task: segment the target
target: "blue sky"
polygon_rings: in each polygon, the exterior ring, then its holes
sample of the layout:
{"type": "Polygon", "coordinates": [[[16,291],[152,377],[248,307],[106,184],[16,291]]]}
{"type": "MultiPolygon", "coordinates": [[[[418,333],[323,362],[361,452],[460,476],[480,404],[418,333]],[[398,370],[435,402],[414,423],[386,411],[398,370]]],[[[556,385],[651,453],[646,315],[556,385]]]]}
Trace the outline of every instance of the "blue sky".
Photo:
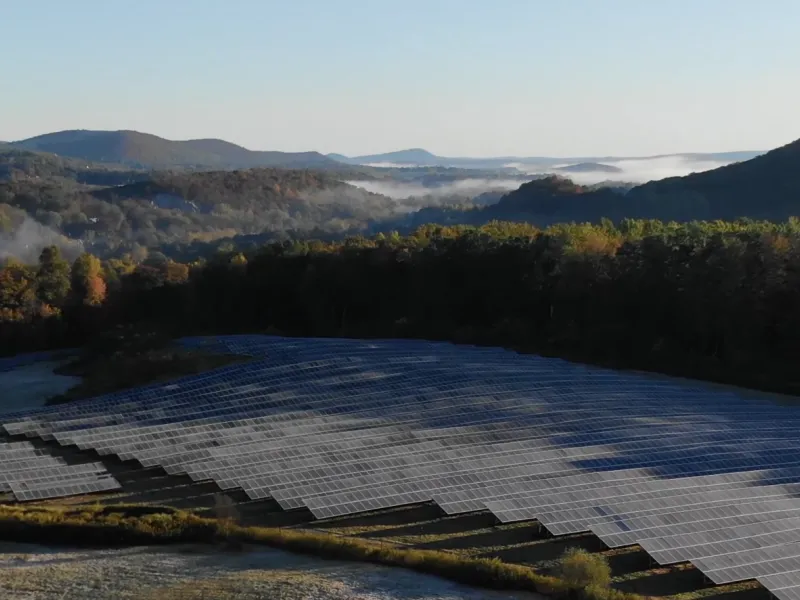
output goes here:
{"type": "Polygon", "coordinates": [[[256,149],[303,150],[357,154],[420,146],[443,155],[641,155],[667,152],[766,149],[800,138],[800,3],[795,0],[391,0],[22,0],[0,0],[0,139],[13,140],[61,129],[136,129],[175,139],[219,137],[256,149]]]}

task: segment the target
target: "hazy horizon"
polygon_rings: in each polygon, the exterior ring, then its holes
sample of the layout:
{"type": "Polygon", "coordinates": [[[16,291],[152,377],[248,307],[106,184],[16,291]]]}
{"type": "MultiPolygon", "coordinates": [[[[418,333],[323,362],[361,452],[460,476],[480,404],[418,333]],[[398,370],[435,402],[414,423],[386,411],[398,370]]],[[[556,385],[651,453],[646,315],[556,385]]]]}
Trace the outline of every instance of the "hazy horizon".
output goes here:
{"type": "MultiPolygon", "coordinates": [[[[383,151],[367,153],[351,154],[345,154],[341,152],[323,152],[315,148],[309,148],[304,151],[315,151],[326,155],[337,154],[353,159],[366,156],[376,156],[412,150],[424,150],[438,157],[457,159],[505,159],[509,160],[542,158],[565,161],[591,159],[602,161],[649,159],[657,159],[663,157],[696,154],[720,154],[734,152],[765,152],[774,148],[732,148],[712,150],[704,150],[690,149],[677,152],[643,155],[614,155],[607,153],[592,155],[579,154],[569,155],[542,154],[498,155],[465,155],[461,154],[445,155],[425,147],[414,146],[403,148],[389,148],[383,151]]],[[[0,143],[17,143],[45,135],[70,131],[103,131],[120,132],[129,131],[159,137],[170,141],[183,142],[216,139],[232,143],[253,151],[304,152],[300,150],[283,150],[279,148],[264,147],[260,148],[250,147],[231,139],[213,138],[202,136],[180,139],[170,138],[153,131],[145,131],[117,128],[102,130],[68,127],[51,131],[41,132],[21,138],[12,138],[0,136],[0,143]]],[[[383,161],[359,163],[365,166],[382,167],[403,167],[412,166],[408,163],[383,161]]],[[[787,144],[795,140],[787,140],[787,144]]]]}
{"type": "Polygon", "coordinates": [[[533,0],[408,0],[402,3],[378,4],[364,0],[331,3],[320,0],[275,1],[143,0],[133,5],[87,0],[75,3],[44,0],[5,5],[0,30],[0,54],[9,92],[0,96],[0,113],[9,116],[0,127],[0,139],[11,141],[61,129],[131,129],[174,139],[219,138],[256,150],[337,152],[351,157],[420,146],[438,155],[455,157],[540,156],[640,156],[772,149],[800,137],[800,114],[796,109],[800,80],[795,76],[800,54],[795,26],[800,20],[800,3],[784,0],[710,0],[694,3],[644,3],[631,0],[548,2],[533,0]]]}

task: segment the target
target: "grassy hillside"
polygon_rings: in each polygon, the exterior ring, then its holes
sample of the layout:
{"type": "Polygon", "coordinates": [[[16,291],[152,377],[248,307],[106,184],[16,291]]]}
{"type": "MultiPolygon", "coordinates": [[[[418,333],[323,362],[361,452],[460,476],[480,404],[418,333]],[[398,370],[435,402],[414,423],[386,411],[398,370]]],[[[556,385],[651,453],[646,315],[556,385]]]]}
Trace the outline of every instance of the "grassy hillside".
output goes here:
{"type": "Polygon", "coordinates": [[[225,141],[216,139],[204,139],[181,141],[168,140],[154,135],[132,131],[100,131],[73,130],[46,134],[13,143],[19,149],[40,151],[92,161],[108,162],[159,169],[180,167],[221,168],[277,167],[292,168],[336,167],[340,164],[316,152],[285,153],[281,152],[253,151],[225,141]]]}

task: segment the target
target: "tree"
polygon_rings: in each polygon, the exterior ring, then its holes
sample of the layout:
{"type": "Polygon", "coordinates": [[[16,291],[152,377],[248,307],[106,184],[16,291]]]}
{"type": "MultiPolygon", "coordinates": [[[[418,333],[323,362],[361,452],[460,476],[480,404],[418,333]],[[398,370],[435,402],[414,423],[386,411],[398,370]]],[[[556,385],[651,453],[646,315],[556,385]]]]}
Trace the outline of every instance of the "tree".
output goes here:
{"type": "Polygon", "coordinates": [[[70,266],[61,256],[59,249],[55,246],[44,248],[40,255],[39,266],[36,277],[36,295],[40,301],[54,308],[61,308],[65,303],[70,291],[70,266]]]}
{"type": "Polygon", "coordinates": [[[82,304],[88,306],[100,306],[106,299],[107,287],[103,275],[103,267],[101,261],[96,257],[88,253],[82,253],[75,261],[72,268],[71,278],[72,292],[76,304],[82,304]]]}
{"type": "Polygon", "coordinates": [[[556,576],[562,579],[570,588],[579,589],[606,587],[610,584],[611,576],[611,570],[605,557],[599,554],[592,554],[581,548],[572,547],[565,551],[560,560],[556,572],[556,576]]]}
{"type": "Polygon", "coordinates": [[[10,260],[4,267],[0,268],[0,307],[8,318],[21,319],[31,315],[36,298],[34,273],[27,267],[18,262],[10,260]]]}

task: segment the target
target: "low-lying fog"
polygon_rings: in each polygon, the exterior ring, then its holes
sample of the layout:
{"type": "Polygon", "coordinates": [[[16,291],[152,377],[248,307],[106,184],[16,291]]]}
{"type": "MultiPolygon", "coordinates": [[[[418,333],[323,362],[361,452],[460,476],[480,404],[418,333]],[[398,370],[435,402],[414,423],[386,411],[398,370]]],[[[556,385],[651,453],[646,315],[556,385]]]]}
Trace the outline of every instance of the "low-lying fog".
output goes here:
{"type": "MultiPolygon", "coordinates": [[[[568,178],[581,185],[592,185],[604,182],[611,182],[639,184],[671,177],[685,176],[695,172],[703,172],[731,164],[735,161],[714,160],[710,158],[700,158],[688,155],[672,155],[652,158],[597,160],[593,163],[611,167],[615,169],[573,171],[561,169],[575,165],[579,161],[544,165],[540,163],[513,162],[502,165],[507,169],[516,169],[521,175],[540,176],[555,174],[568,178]]],[[[457,195],[468,196],[475,196],[488,191],[508,191],[516,189],[524,182],[519,179],[490,179],[474,178],[428,187],[416,182],[376,181],[349,181],[348,183],[368,191],[400,200],[425,196],[440,198],[457,195]]],[[[411,166],[380,163],[372,166],[411,166]]],[[[588,164],[582,164],[583,169],[588,164]]]]}
{"type": "Polygon", "coordinates": [[[419,183],[408,183],[392,181],[348,181],[348,183],[372,193],[376,193],[398,200],[414,197],[431,196],[435,198],[443,198],[449,196],[476,196],[484,192],[497,190],[506,191],[514,190],[524,183],[524,179],[480,179],[476,178],[455,181],[451,183],[442,183],[431,187],[427,187],[419,183]]]}
{"type": "MultiPolygon", "coordinates": [[[[600,164],[618,168],[620,172],[611,173],[607,171],[589,171],[564,173],[565,176],[582,185],[590,185],[609,180],[636,183],[638,184],[673,177],[679,177],[688,175],[694,172],[701,172],[711,170],[730,164],[734,161],[723,161],[704,159],[700,160],[684,156],[667,156],[665,157],[615,160],[611,161],[596,161],[600,164]]],[[[520,165],[516,168],[530,174],[536,174],[558,172],[559,168],[569,166],[569,162],[546,169],[520,165]]]]}

